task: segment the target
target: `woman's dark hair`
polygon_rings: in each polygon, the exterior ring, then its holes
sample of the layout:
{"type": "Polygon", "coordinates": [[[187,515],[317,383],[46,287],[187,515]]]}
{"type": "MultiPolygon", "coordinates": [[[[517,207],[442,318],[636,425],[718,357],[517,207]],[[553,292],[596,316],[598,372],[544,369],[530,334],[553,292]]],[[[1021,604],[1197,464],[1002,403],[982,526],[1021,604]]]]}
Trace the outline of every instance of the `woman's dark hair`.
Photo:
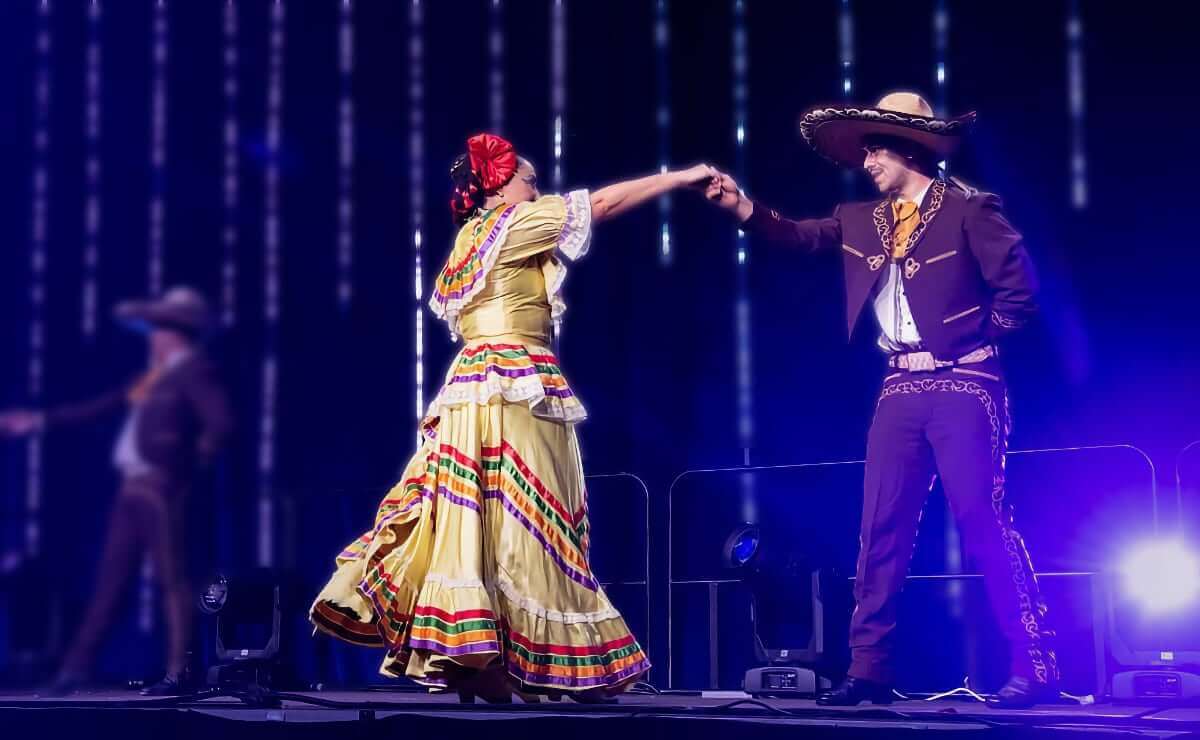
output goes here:
{"type": "Polygon", "coordinates": [[[455,224],[460,226],[472,218],[482,208],[486,195],[480,178],[471,168],[470,160],[468,154],[461,154],[454,162],[450,170],[450,176],[453,188],[453,194],[451,200],[451,205],[455,224]]]}

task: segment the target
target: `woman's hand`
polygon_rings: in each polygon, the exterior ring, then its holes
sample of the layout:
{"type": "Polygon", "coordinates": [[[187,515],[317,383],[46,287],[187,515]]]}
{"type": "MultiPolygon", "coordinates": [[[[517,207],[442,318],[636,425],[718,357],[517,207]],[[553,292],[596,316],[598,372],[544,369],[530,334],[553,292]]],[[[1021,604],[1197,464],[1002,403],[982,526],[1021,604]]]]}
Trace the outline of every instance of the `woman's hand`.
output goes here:
{"type": "Polygon", "coordinates": [[[0,412],[0,434],[7,436],[22,437],[41,431],[44,425],[43,417],[39,412],[21,409],[0,412]]]}
{"type": "Polygon", "coordinates": [[[683,170],[678,170],[673,173],[676,177],[679,187],[685,187],[703,190],[710,187],[714,183],[719,181],[720,173],[710,165],[701,163],[683,170]]]}

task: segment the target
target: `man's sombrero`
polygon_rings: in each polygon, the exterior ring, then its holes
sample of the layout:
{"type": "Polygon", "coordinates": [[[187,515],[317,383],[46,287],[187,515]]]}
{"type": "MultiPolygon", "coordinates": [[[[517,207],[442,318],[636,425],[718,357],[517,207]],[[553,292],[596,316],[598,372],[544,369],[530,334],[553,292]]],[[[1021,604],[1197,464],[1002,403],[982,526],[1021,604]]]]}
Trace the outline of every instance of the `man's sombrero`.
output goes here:
{"type": "Polygon", "coordinates": [[[190,287],[177,286],[167,290],[158,300],[125,301],[118,304],[114,311],[115,318],[126,327],[140,331],[148,331],[156,327],[173,329],[200,338],[215,329],[214,318],[203,295],[190,287]]]}
{"type": "Polygon", "coordinates": [[[884,136],[904,139],[920,145],[941,159],[953,154],[975,121],[976,114],[972,112],[950,119],[936,119],[930,105],[919,95],[909,92],[897,92],[885,96],[873,107],[821,107],[809,111],[801,117],[800,132],[805,141],[818,153],[836,163],[849,167],[859,167],[863,164],[865,140],[871,136],[884,136]]]}

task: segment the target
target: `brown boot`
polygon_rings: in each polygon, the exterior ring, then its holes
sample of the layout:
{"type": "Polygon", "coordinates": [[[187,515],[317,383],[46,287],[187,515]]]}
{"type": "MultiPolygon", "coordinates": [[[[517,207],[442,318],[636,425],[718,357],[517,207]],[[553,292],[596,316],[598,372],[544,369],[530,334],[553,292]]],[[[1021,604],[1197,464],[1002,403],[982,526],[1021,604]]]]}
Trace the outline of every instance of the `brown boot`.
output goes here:
{"type": "Polygon", "coordinates": [[[474,703],[476,696],[491,704],[511,704],[513,691],[507,680],[506,672],[502,668],[490,667],[486,669],[474,672],[457,682],[457,689],[461,703],[474,703]]]}

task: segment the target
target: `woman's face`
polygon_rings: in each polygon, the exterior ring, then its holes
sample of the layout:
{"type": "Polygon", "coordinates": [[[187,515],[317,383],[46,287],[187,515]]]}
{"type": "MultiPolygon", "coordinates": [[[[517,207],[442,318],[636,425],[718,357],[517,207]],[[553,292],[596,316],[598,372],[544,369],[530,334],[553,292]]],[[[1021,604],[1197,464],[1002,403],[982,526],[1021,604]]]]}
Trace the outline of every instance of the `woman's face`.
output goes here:
{"type": "Polygon", "coordinates": [[[512,204],[536,200],[540,195],[538,188],[537,175],[536,171],[530,162],[522,158],[519,162],[518,169],[510,181],[497,192],[504,202],[512,204]]]}

